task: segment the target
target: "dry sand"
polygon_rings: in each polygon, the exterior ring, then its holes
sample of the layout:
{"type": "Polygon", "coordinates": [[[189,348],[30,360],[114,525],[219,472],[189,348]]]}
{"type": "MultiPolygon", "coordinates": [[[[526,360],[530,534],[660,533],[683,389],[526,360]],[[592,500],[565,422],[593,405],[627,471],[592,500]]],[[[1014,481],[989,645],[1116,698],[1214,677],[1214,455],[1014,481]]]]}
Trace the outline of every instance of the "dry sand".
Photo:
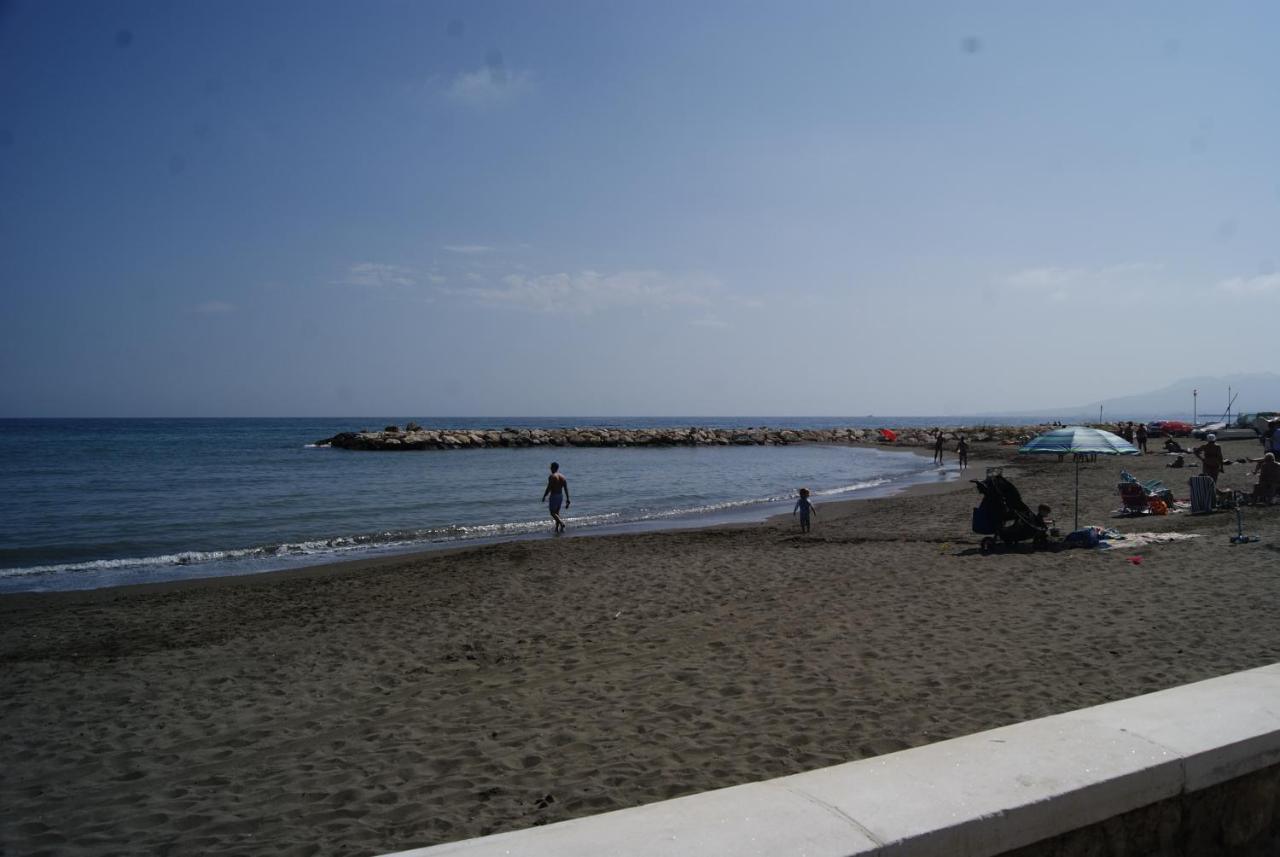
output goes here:
{"type": "MultiPolygon", "coordinates": [[[[838,763],[1280,661],[1280,506],[1248,511],[1245,529],[1263,540],[1233,547],[1234,514],[1115,520],[1117,474],[1122,464],[1143,477],[1164,476],[1185,497],[1187,471],[1165,470],[1166,458],[1152,457],[1101,461],[1082,470],[1082,520],[1128,531],[1183,531],[1201,538],[1128,550],[1009,551],[983,557],[969,528],[974,488],[965,482],[882,500],[821,505],[813,533],[802,538],[788,520],[745,527],[525,542],[248,578],[91,592],[0,597],[0,850],[5,854],[372,854],[533,825],[838,763]]],[[[1030,502],[1050,502],[1060,522],[1071,522],[1072,466],[1050,459],[1014,463],[1008,472],[1030,502]]],[[[1242,465],[1231,466],[1226,484],[1251,485],[1242,465]]],[[[1257,444],[1227,444],[1230,455],[1257,455],[1257,444]]],[[[1007,458],[1008,450],[978,448],[974,457],[1007,458]]]]}

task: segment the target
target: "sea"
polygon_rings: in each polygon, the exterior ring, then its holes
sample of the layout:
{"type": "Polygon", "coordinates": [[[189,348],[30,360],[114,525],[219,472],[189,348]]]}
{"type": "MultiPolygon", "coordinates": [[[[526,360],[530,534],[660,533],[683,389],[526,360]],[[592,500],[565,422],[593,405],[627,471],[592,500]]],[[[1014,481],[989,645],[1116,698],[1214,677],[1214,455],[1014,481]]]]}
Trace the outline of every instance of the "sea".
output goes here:
{"type": "Polygon", "coordinates": [[[909,485],[957,477],[953,467],[935,468],[927,456],[881,448],[814,445],[647,448],[529,448],[394,452],[346,451],[314,445],[335,433],[416,421],[426,428],[483,429],[600,426],[623,428],[695,426],[804,428],[959,425],[993,421],[956,417],[669,417],[451,418],[364,417],[251,419],[0,419],[0,592],[69,590],[254,573],[467,544],[553,536],[542,496],[551,459],[557,459],[570,484],[569,536],[762,520],[791,510],[798,487],[809,487],[819,508],[824,501],[883,495],[909,485]]]}

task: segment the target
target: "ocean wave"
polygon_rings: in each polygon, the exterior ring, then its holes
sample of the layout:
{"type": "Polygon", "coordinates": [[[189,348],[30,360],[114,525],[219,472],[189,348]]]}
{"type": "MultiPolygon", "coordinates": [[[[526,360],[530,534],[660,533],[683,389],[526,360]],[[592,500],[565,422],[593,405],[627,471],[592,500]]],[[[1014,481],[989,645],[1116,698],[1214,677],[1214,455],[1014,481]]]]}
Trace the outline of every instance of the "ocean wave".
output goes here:
{"type": "MultiPolygon", "coordinates": [[[[212,563],[234,563],[288,559],[331,558],[358,552],[392,552],[435,544],[524,536],[545,531],[549,525],[544,517],[534,520],[467,525],[456,524],[422,529],[386,531],[218,550],[191,550],[140,557],[117,558],[0,569],[0,579],[66,573],[128,572],[137,570],[205,566],[212,563]]],[[[615,512],[591,515],[565,516],[565,520],[579,528],[593,528],[710,517],[794,500],[794,493],[735,500],[658,510],[641,509],[628,514],[615,512]]],[[[895,480],[888,478],[876,478],[815,491],[814,496],[835,497],[879,487],[895,480]]]]}
{"type": "Polygon", "coordinates": [[[878,487],[891,483],[893,480],[886,478],[877,478],[875,479],[859,482],[844,486],[820,490],[813,492],[814,496],[835,496],[878,487]]]}

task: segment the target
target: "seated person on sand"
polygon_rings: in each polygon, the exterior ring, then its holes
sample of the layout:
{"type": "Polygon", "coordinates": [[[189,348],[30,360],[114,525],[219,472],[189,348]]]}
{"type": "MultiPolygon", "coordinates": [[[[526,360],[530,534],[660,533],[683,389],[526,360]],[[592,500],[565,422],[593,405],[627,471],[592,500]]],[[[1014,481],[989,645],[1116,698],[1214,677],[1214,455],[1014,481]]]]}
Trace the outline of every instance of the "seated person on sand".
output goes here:
{"type": "Polygon", "coordinates": [[[1259,479],[1253,490],[1253,501],[1271,503],[1280,491],[1280,463],[1276,459],[1275,453],[1269,452],[1255,464],[1254,474],[1259,474],[1259,479]]]}
{"type": "Polygon", "coordinates": [[[1051,507],[1045,504],[1040,504],[1037,508],[1037,513],[1035,517],[1036,526],[1042,531],[1035,538],[1035,543],[1042,544],[1047,541],[1048,536],[1054,536],[1058,535],[1054,520],[1050,517],[1051,513],[1051,507]]]}
{"type": "Polygon", "coordinates": [[[1164,442],[1164,450],[1169,453],[1183,453],[1187,452],[1176,440],[1171,437],[1164,442]]]}

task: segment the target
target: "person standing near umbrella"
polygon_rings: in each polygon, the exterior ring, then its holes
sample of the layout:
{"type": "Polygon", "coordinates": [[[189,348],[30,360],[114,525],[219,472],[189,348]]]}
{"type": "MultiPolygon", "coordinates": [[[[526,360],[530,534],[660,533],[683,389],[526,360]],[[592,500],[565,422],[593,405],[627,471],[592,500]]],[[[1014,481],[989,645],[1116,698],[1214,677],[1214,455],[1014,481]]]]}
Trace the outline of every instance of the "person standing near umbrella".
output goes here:
{"type": "Polygon", "coordinates": [[[1203,463],[1203,473],[1211,478],[1216,482],[1224,467],[1224,457],[1222,449],[1216,442],[1216,434],[1207,434],[1206,443],[1193,449],[1193,454],[1203,463]]]}

